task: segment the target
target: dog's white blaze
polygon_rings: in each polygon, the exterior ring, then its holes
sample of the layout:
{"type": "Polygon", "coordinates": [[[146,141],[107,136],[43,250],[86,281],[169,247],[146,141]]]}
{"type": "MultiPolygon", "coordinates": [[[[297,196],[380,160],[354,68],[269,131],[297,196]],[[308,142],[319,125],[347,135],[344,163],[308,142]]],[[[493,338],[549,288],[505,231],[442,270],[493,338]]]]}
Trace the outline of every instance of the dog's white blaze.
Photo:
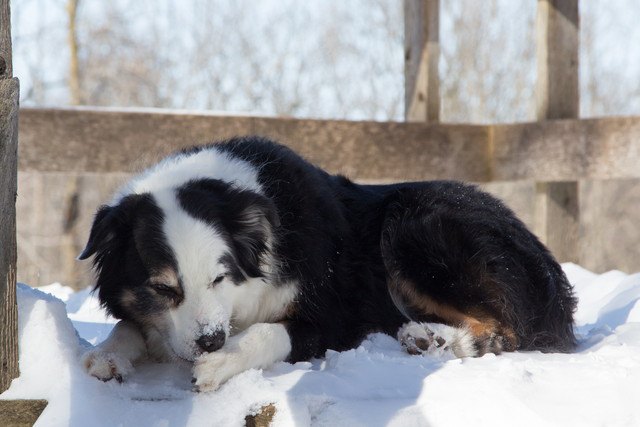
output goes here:
{"type": "Polygon", "coordinates": [[[165,215],[163,230],[176,259],[184,293],[184,301],[174,309],[169,310],[172,330],[169,337],[173,350],[181,357],[192,360],[199,352],[195,341],[203,334],[222,329],[228,334],[233,300],[218,289],[223,284],[213,287],[209,286],[217,275],[224,272],[224,267],[218,261],[228,248],[224,240],[214,228],[192,217],[179,206],[173,190],[164,190],[153,193],[157,203],[165,215]]]}
{"type": "Polygon", "coordinates": [[[257,180],[257,171],[249,163],[231,156],[214,148],[209,148],[193,154],[186,154],[169,157],[135,177],[117,192],[111,204],[115,205],[124,197],[130,194],[154,193],[160,190],[171,188],[177,188],[191,180],[207,178],[218,179],[231,184],[239,188],[251,190],[262,194],[262,189],[257,180]]]}
{"type": "Polygon", "coordinates": [[[218,284],[210,285],[218,275],[225,272],[226,267],[219,263],[220,258],[230,250],[226,242],[215,228],[191,216],[180,207],[174,190],[163,190],[154,192],[155,201],[164,213],[163,231],[176,259],[184,293],[184,299],[181,304],[168,312],[169,322],[169,342],[175,354],[190,361],[200,353],[195,341],[202,335],[223,328],[228,337],[236,334],[256,323],[269,322],[279,320],[296,296],[297,288],[294,283],[275,286],[265,279],[259,278],[250,279],[238,285],[227,279],[218,284]]]}

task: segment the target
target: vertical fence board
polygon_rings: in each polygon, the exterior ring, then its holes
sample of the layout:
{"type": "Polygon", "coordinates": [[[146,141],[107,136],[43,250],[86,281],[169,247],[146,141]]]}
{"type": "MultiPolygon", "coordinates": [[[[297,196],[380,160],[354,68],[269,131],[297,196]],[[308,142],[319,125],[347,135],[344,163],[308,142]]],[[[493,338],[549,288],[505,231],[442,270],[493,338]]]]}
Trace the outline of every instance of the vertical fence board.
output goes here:
{"type": "Polygon", "coordinates": [[[405,120],[416,122],[439,122],[440,104],[438,64],[440,51],[439,40],[439,0],[405,0],[404,5],[405,35],[405,120]]]}
{"type": "Polygon", "coordinates": [[[9,0],[0,0],[0,393],[8,388],[12,380],[18,376],[17,308],[16,301],[16,266],[17,262],[16,241],[16,215],[17,171],[18,116],[19,86],[18,79],[12,78],[11,36],[9,0]]]}
{"type": "MultiPolygon", "coordinates": [[[[537,119],[541,121],[555,119],[574,119],[579,117],[578,55],[579,51],[579,19],[578,0],[538,0],[537,21],[537,55],[538,71],[536,102],[537,119]]],[[[579,183],[575,181],[540,183],[536,186],[537,201],[535,226],[535,231],[561,262],[569,261],[578,262],[579,244],[579,183]]]]}
{"type": "Polygon", "coordinates": [[[9,0],[0,0],[0,78],[8,78],[12,76],[12,55],[10,13],[9,0]]]}
{"type": "Polygon", "coordinates": [[[565,182],[554,182],[536,183],[536,193],[534,227],[541,239],[552,251],[557,258],[562,262],[570,261],[574,262],[578,261],[579,215],[578,181],[567,181],[565,182]]]}
{"type": "Polygon", "coordinates": [[[10,381],[18,375],[17,311],[16,302],[16,228],[15,205],[17,190],[17,136],[18,94],[19,88],[17,79],[6,79],[0,78],[0,393],[10,386],[10,381]]]}
{"type": "Polygon", "coordinates": [[[578,0],[538,0],[536,38],[537,42],[537,95],[537,120],[578,118],[579,114],[579,21],[578,0]]]}

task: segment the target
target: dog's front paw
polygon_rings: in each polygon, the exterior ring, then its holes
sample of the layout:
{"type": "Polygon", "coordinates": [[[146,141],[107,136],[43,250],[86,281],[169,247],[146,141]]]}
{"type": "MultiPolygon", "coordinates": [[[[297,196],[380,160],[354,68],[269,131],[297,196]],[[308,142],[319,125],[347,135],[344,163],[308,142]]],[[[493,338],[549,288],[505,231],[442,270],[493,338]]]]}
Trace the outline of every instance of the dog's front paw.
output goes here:
{"type": "Polygon", "coordinates": [[[194,364],[192,381],[194,385],[194,391],[203,392],[216,390],[222,384],[235,375],[247,369],[246,364],[240,353],[235,352],[217,351],[218,352],[207,353],[203,354],[197,358],[194,364]]]}
{"type": "Polygon", "coordinates": [[[83,356],[82,361],[86,371],[91,375],[105,382],[114,379],[120,383],[133,371],[133,367],[129,360],[115,353],[105,352],[98,349],[95,349],[88,352],[83,356]]]}

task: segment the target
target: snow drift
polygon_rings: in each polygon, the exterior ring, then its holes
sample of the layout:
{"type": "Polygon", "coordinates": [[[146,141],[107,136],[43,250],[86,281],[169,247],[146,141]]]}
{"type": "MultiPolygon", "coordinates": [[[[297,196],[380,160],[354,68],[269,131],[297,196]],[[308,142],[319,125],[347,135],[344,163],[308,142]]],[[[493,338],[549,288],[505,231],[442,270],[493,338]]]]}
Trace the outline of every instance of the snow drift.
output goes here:
{"type": "Polygon", "coordinates": [[[139,367],[135,375],[122,385],[115,382],[103,383],[85,374],[79,362],[80,355],[88,348],[105,338],[115,322],[101,310],[94,296],[87,290],[76,292],[57,284],[36,290],[21,284],[18,289],[20,355],[21,375],[0,399],[43,398],[50,402],[36,425],[48,426],[177,425],[243,425],[245,415],[273,402],[278,409],[273,425],[364,426],[389,425],[393,426],[510,425],[533,426],[554,425],[563,426],[640,425],[640,276],[613,271],[599,276],[572,264],[564,264],[564,269],[575,288],[579,303],[576,319],[579,347],[574,354],[543,354],[536,352],[520,352],[469,359],[455,359],[408,355],[392,337],[373,333],[356,349],[343,352],[328,351],[324,359],[294,364],[280,363],[268,370],[249,370],[233,378],[215,393],[192,394],[189,366],[150,364],[139,367]]]}

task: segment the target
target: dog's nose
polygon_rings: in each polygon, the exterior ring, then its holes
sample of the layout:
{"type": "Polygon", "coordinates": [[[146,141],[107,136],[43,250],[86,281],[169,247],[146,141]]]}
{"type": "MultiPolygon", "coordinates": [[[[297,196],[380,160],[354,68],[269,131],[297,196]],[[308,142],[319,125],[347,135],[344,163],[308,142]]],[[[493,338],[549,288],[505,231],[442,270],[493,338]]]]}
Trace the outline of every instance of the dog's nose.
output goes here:
{"type": "Polygon", "coordinates": [[[213,352],[219,349],[224,345],[226,338],[225,332],[223,330],[219,330],[209,334],[204,334],[197,339],[196,343],[203,351],[208,352],[213,352]]]}

